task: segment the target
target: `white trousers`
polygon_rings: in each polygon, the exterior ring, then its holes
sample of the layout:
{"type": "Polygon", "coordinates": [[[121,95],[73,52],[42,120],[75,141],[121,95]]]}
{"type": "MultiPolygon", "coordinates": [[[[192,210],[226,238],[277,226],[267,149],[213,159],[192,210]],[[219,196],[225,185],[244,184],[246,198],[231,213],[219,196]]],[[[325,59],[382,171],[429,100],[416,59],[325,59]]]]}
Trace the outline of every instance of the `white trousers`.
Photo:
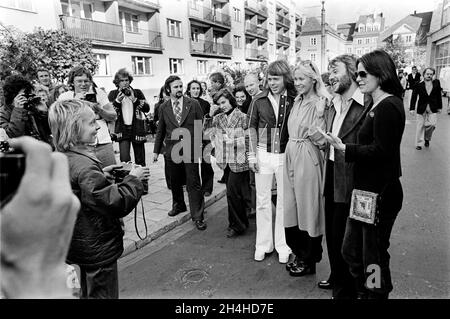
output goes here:
{"type": "Polygon", "coordinates": [[[283,180],[284,154],[279,154],[269,153],[265,151],[258,150],[258,160],[259,172],[255,174],[256,200],[256,243],[255,248],[258,253],[270,253],[275,248],[279,255],[289,255],[292,251],[286,243],[285,233],[283,219],[284,215],[283,210],[283,197],[284,193],[283,186],[283,180]],[[273,176],[275,174],[277,189],[277,199],[275,219],[275,230],[273,233],[273,224],[272,205],[271,198],[272,194],[273,176]]]}
{"type": "Polygon", "coordinates": [[[437,122],[437,113],[433,113],[429,112],[428,114],[428,109],[427,107],[427,111],[422,114],[416,114],[416,146],[419,146],[423,147],[424,145],[424,140],[426,140],[430,141],[432,136],[432,134],[436,126],[437,122]],[[428,119],[431,125],[426,127],[424,124],[425,124],[425,117],[428,116],[428,119]]]}

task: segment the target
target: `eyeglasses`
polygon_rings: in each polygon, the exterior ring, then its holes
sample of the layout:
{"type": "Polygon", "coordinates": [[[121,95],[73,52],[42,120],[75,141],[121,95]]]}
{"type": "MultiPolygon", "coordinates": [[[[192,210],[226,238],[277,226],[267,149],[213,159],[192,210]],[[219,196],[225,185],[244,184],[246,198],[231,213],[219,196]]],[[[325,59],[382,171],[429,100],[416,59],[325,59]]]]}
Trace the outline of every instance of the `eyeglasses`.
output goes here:
{"type": "Polygon", "coordinates": [[[355,72],[355,77],[356,79],[359,75],[360,78],[366,78],[368,74],[367,72],[363,71],[358,71],[360,72],[355,72]]]}

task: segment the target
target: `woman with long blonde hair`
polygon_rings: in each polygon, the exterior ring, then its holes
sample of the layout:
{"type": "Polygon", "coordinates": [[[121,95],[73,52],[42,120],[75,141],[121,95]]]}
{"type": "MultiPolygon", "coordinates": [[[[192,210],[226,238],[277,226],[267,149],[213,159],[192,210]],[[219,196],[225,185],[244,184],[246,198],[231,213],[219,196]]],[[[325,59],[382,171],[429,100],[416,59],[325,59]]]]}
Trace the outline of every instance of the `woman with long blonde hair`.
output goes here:
{"type": "Polygon", "coordinates": [[[295,255],[295,260],[285,265],[291,276],[302,276],[308,274],[314,274],[316,263],[321,260],[322,252],[321,242],[325,227],[324,210],[324,202],[321,189],[323,170],[323,158],[320,150],[326,143],[325,138],[317,131],[317,127],[325,128],[324,112],[326,104],[331,100],[331,96],[326,89],[318,69],[311,61],[304,61],[294,67],[293,74],[297,95],[287,123],[288,127],[289,139],[285,152],[286,156],[284,168],[284,223],[287,243],[295,255]]]}

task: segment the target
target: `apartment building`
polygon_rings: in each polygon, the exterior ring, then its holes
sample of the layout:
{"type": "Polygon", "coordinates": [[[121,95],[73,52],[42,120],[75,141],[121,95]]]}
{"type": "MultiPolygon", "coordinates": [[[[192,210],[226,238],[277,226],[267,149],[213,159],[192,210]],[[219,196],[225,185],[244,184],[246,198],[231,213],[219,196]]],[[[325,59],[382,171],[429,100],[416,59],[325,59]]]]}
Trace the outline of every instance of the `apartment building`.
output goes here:
{"type": "Polygon", "coordinates": [[[440,78],[442,68],[450,68],[450,0],[439,1],[436,8],[433,12],[430,29],[427,41],[427,52],[426,56],[427,66],[431,66],[435,68],[437,78],[440,78]]]}
{"type": "Polygon", "coordinates": [[[361,15],[356,23],[355,31],[353,35],[353,51],[356,55],[360,56],[367,53],[372,51],[379,47],[380,47],[379,38],[380,33],[385,30],[385,19],[382,12],[378,14],[361,15]]]}
{"type": "Polygon", "coordinates": [[[262,62],[269,62],[278,58],[284,58],[294,64],[300,51],[301,16],[296,7],[299,3],[294,0],[99,0],[0,0],[0,21],[4,26],[12,25],[23,31],[31,31],[36,27],[47,29],[63,29],[72,35],[92,40],[93,48],[100,65],[94,77],[96,84],[108,91],[114,88],[112,81],[115,71],[124,67],[132,72],[134,79],[133,86],[142,89],[148,100],[153,101],[164,81],[171,74],[180,76],[185,83],[193,79],[205,80],[208,74],[227,65],[236,68],[256,67],[262,62]]]}
{"type": "Polygon", "coordinates": [[[302,27],[302,31],[300,37],[301,46],[300,57],[303,60],[310,60],[314,62],[320,70],[322,72],[326,72],[329,61],[336,56],[345,53],[345,40],[343,36],[336,31],[336,30],[326,23],[325,26],[325,51],[324,56],[325,60],[322,65],[321,44],[322,39],[321,34],[321,22],[315,17],[307,17],[302,27]]]}

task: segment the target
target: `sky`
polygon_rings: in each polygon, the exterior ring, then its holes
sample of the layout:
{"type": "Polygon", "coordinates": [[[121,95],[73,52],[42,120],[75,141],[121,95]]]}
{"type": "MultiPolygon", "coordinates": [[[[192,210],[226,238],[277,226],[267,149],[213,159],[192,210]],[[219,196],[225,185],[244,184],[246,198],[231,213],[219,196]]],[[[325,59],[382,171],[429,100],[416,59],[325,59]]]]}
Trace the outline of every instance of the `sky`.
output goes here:
{"type": "MultiPolygon", "coordinates": [[[[359,16],[362,15],[383,12],[383,15],[386,19],[386,25],[391,26],[409,14],[412,14],[415,9],[418,13],[421,12],[433,11],[441,0],[325,0],[325,19],[328,24],[340,24],[350,22],[356,22],[359,16]]],[[[320,17],[321,0],[295,0],[300,6],[300,10],[306,14],[309,12],[314,12],[314,16],[320,17]]]]}

